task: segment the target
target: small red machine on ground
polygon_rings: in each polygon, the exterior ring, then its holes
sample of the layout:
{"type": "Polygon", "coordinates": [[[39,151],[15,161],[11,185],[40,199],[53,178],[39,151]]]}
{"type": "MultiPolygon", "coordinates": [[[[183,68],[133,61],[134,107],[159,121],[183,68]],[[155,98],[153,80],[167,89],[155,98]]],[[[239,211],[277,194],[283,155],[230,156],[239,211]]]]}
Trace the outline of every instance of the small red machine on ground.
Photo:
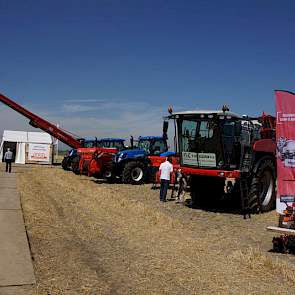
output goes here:
{"type": "MultiPolygon", "coordinates": [[[[166,156],[150,156],[149,155],[150,165],[154,170],[155,176],[155,181],[156,183],[160,183],[160,175],[159,168],[161,164],[162,163],[166,160],[166,156]]],[[[177,172],[180,168],[179,160],[179,156],[175,155],[169,157],[172,159],[172,163],[174,171],[174,172],[170,181],[170,184],[174,184],[176,181],[176,176],[177,172]]]]}
{"type": "Polygon", "coordinates": [[[101,177],[106,178],[112,169],[112,162],[114,155],[118,152],[118,148],[79,148],[78,153],[80,157],[79,164],[79,174],[83,174],[89,176],[93,176],[98,178],[101,177]]]}

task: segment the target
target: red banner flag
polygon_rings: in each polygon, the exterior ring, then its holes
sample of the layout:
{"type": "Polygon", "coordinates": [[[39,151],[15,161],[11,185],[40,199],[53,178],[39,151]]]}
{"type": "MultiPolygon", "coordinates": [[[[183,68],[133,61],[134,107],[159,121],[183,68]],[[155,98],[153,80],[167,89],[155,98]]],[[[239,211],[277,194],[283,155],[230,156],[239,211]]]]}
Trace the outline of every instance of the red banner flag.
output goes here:
{"type": "Polygon", "coordinates": [[[276,208],[278,213],[283,214],[283,210],[285,210],[287,204],[292,205],[295,201],[295,94],[287,91],[278,90],[275,91],[276,99],[276,133],[277,155],[277,197],[276,208]]]}

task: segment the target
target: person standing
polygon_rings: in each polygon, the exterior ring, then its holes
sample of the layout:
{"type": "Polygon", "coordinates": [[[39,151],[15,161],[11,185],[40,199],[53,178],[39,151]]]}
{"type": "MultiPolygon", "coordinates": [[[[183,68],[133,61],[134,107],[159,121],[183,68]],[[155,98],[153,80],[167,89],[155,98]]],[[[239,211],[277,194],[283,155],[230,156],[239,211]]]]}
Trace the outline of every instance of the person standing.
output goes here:
{"type": "Polygon", "coordinates": [[[171,174],[173,171],[173,166],[171,163],[171,159],[172,158],[168,157],[165,162],[161,163],[160,168],[159,166],[160,174],[160,180],[161,184],[160,189],[160,201],[165,202],[166,202],[166,198],[167,192],[169,186],[171,175],[171,174]]]}
{"type": "Polygon", "coordinates": [[[6,172],[12,173],[11,172],[11,165],[13,157],[13,153],[10,150],[10,148],[7,148],[7,150],[5,154],[4,155],[4,160],[6,163],[6,172]]]}
{"type": "Polygon", "coordinates": [[[176,182],[178,185],[178,190],[176,198],[176,202],[184,204],[185,202],[185,194],[187,186],[187,178],[188,176],[184,174],[181,170],[182,169],[178,169],[177,173],[176,182]]]}

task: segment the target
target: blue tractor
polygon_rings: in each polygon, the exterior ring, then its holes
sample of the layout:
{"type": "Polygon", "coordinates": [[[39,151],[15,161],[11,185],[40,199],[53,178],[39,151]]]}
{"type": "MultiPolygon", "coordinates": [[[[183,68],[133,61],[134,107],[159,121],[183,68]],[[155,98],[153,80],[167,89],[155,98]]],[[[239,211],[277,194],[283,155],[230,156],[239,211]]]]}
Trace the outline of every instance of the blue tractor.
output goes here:
{"type": "Polygon", "coordinates": [[[139,137],[137,143],[136,147],[133,147],[132,141],[131,139],[131,144],[132,148],[130,149],[123,150],[117,153],[114,160],[112,177],[121,178],[123,183],[132,184],[142,184],[147,180],[151,178],[152,174],[150,164],[150,157],[155,156],[159,156],[164,153],[168,150],[167,143],[165,138],[161,136],[147,136],[143,137],[139,137]]]}
{"type": "MultiPolygon", "coordinates": [[[[125,149],[126,148],[124,144],[125,140],[126,139],[116,138],[104,138],[98,139],[88,138],[90,139],[85,139],[83,142],[83,148],[101,147],[102,148],[116,148],[120,151],[125,149]]],[[[62,162],[62,168],[65,170],[73,170],[74,173],[79,167],[79,162],[80,158],[77,149],[71,149],[64,158],[62,162]]]]}

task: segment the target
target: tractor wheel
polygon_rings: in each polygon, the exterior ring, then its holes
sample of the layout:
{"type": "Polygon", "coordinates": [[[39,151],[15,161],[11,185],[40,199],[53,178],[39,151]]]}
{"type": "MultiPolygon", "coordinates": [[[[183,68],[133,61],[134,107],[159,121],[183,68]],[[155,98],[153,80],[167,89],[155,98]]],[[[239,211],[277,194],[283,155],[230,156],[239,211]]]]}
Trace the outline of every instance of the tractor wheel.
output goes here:
{"type": "Polygon", "coordinates": [[[70,163],[70,158],[66,156],[66,157],[63,158],[61,165],[63,169],[67,171],[71,170],[71,166],[69,165],[70,163]]]}
{"type": "Polygon", "coordinates": [[[86,160],[83,162],[82,170],[82,174],[85,175],[90,176],[89,173],[89,166],[90,162],[89,164],[90,161],[86,160]]]}
{"type": "Polygon", "coordinates": [[[114,174],[113,175],[112,171],[108,170],[104,172],[103,175],[103,179],[105,179],[108,183],[112,184],[116,182],[116,178],[114,174]]]}
{"type": "Polygon", "coordinates": [[[272,159],[268,158],[261,161],[258,165],[259,165],[255,175],[252,179],[250,186],[249,196],[249,200],[250,206],[252,213],[258,213],[259,211],[264,212],[272,210],[275,206],[276,196],[276,175],[274,163],[272,159]]]}
{"type": "Polygon", "coordinates": [[[146,168],[144,164],[138,161],[131,161],[126,164],[123,170],[122,179],[123,183],[137,185],[137,184],[141,184],[144,182],[146,175],[146,168]]]}
{"type": "Polygon", "coordinates": [[[76,157],[74,157],[72,161],[72,169],[73,173],[75,173],[77,175],[81,174],[80,173],[79,165],[80,161],[80,157],[78,156],[76,157]]]}

